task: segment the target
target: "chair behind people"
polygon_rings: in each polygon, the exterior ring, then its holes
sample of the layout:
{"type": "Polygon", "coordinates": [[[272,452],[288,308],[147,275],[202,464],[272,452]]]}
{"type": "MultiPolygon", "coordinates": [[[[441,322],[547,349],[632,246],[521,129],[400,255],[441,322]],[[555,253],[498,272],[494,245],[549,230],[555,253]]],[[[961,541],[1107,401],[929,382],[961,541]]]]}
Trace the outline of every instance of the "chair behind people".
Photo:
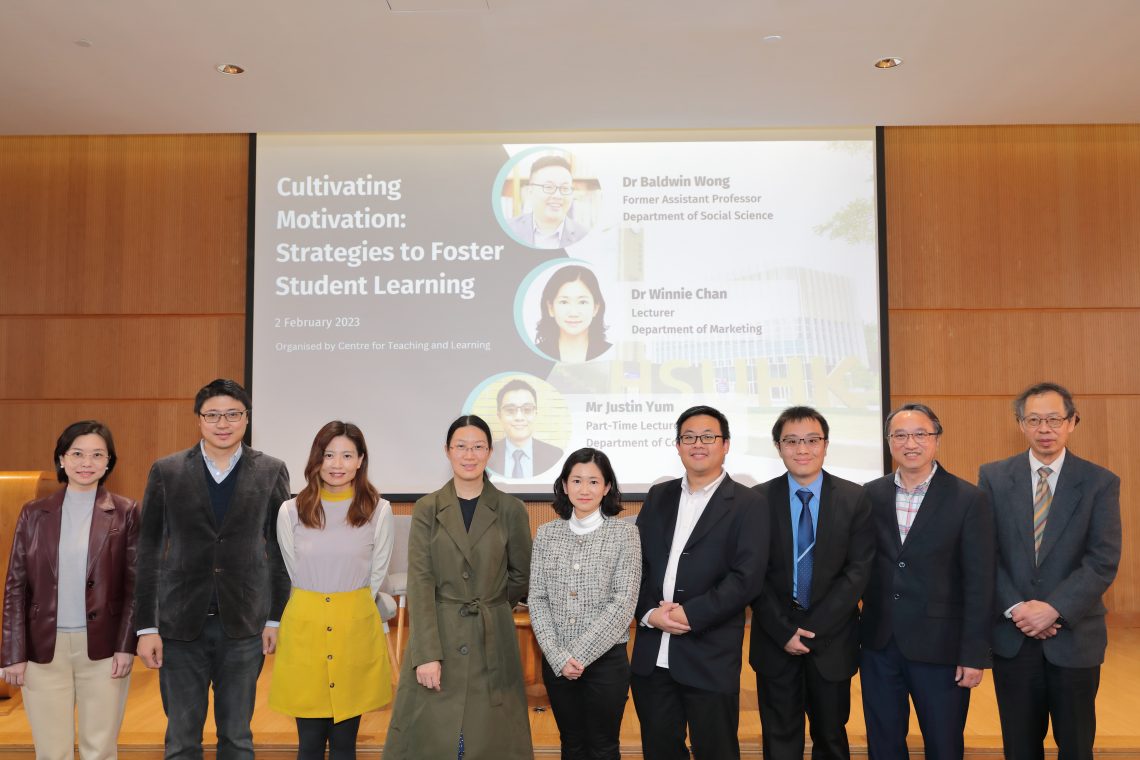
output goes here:
{"type": "Polygon", "coordinates": [[[395,653],[397,663],[402,662],[402,648],[407,622],[406,601],[408,562],[408,546],[412,519],[410,515],[393,515],[393,549],[386,578],[381,589],[397,599],[397,615],[395,619],[397,630],[395,653]]]}

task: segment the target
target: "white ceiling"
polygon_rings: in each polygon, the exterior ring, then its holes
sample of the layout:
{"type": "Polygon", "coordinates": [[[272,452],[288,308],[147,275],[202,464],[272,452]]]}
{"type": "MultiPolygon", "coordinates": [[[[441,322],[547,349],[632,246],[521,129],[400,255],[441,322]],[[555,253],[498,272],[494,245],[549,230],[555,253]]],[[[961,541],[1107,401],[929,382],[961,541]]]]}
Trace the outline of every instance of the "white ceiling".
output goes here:
{"type": "Polygon", "coordinates": [[[466,131],[865,125],[1140,122],[1140,2],[1136,0],[703,0],[335,0],[1,0],[0,16],[0,134],[306,131],[466,131]],[[888,55],[905,59],[897,70],[879,71],[871,63],[888,55]],[[214,71],[218,63],[239,63],[248,73],[234,78],[214,71]],[[430,11],[434,3],[469,10],[430,11]]]}

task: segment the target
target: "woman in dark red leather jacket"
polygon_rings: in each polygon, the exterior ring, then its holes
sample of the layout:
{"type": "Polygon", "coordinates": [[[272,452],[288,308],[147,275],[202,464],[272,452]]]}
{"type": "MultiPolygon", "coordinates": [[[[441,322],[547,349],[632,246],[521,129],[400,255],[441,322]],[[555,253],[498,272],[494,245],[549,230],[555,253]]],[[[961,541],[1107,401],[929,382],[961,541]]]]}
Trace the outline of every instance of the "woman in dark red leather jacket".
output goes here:
{"type": "Polygon", "coordinates": [[[136,644],[132,610],[139,511],[136,501],[108,492],[102,485],[115,466],[116,454],[110,430],[98,421],[81,421],[68,426],[59,437],[55,450],[57,477],[67,487],[52,495],[26,503],[18,517],[5,588],[0,664],[5,682],[21,687],[38,759],[71,759],[74,739],[73,708],[78,706],[79,744],[81,760],[115,759],[118,732],[123,717],[136,644]]]}

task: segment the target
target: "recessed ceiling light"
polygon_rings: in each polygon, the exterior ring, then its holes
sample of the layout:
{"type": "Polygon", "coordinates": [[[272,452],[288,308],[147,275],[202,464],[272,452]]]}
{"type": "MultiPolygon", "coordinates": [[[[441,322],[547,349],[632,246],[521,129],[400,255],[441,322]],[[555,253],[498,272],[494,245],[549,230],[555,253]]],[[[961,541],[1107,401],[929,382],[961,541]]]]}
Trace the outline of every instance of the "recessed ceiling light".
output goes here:
{"type": "Polygon", "coordinates": [[[782,35],[776,34],[771,34],[763,37],[763,41],[769,43],[773,43],[778,42],[782,40],[782,35]]]}
{"type": "Polygon", "coordinates": [[[240,66],[234,64],[230,64],[219,64],[216,68],[217,71],[223,74],[236,75],[244,73],[245,69],[240,66]]]}
{"type": "Polygon", "coordinates": [[[886,58],[882,58],[874,63],[874,67],[881,69],[888,69],[896,67],[903,63],[902,59],[895,57],[890,57],[886,58]]]}
{"type": "Polygon", "coordinates": [[[90,40],[85,38],[80,38],[82,39],[75,40],[74,43],[77,47],[88,48],[92,47],[94,43],[90,40]]]}

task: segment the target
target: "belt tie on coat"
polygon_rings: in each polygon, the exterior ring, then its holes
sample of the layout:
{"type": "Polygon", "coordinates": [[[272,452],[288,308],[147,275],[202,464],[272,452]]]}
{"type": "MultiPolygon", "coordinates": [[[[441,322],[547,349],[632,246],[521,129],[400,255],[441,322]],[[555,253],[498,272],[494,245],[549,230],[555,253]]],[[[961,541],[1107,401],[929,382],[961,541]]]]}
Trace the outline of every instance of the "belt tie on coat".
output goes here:
{"type": "Polygon", "coordinates": [[[483,646],[487,661],[488,679],[491,686],[490,701],[493,706],[501,705],[503,701],[503,685],[501,681],[503,669],[501,661],[502,657],[495,630],[494,621],[489,613],[492,607],[508,604],[505,592],[489,599],[473,599],[467,600],[443,596],[439,596],[439,601],[446,604],[454,604],[459,606],[458,613],[460,617],[480,616],[482,620],[483,638],[483,646]]]}

